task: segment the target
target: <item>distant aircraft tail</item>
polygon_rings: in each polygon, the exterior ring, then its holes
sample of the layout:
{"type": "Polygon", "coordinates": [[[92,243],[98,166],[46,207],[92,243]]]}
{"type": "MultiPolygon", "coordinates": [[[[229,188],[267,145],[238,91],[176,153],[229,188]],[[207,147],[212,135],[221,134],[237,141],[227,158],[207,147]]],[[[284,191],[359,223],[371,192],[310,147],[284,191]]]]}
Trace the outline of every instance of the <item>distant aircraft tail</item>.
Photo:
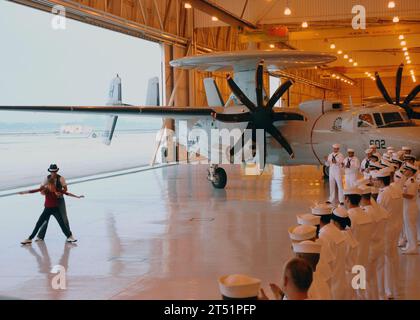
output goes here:
{"type": "Polygon", "coordinates": [[[213,78],[204,78],[204,83],[206,94],[208,104],[210,107],[223,106],[225,105],[223,99],[215,81],[213,78]]]}
{"type": "MultiPolygon", "coordinates": [[[[122,106],[122,86],[121,79],[118,74],[111,82],[109,90],[107,106],[122,106]]],[[[103,134],[103,140],[104,144],[109,145],[111,144],[114,134],[116,126],[118,120],[118,116],[110,116],[107,125],[103,134]]]]}
{"type": "Polygon", "coordinates": [[[158,77],[154,77],[150,79],[149,79],[147,92],[146,101],[146,106],[159,106],[160,104],[160,98],[159,83],[159,79],[158,77]]]}
{"type": "MultiPolygon", "coordinates": [[[[125,105],[122,101],[122,87],[121,78],[117,75],[111,82],[109,92],[107,106],[121,106],[125,105]]],[[[149,79],[146,100],[146,106],[160,106],[159,78],[157,77],[149,79]]],[[[112,141],[118,120],[118,116],[110,116],[109,120],[103,135],[104,140],[103,141],[106,145],[110,145],[112,141]]]]}

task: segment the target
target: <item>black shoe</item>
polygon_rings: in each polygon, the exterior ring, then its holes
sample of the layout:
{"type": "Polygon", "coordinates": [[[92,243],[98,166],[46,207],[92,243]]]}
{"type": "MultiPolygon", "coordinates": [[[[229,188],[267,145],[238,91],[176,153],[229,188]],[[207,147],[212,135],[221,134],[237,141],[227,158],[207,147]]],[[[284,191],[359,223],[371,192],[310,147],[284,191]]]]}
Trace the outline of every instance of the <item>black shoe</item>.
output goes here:
{"type": "Polygon", "coordinates": [[[330,201],[326,201],[326,204],[331,204],[331,202],[330,201]]]}
{"type": "Polygon", "coordinates": [[[344,206],[344,202],[343,204],[341,201],[340,206],[344,206]]]}

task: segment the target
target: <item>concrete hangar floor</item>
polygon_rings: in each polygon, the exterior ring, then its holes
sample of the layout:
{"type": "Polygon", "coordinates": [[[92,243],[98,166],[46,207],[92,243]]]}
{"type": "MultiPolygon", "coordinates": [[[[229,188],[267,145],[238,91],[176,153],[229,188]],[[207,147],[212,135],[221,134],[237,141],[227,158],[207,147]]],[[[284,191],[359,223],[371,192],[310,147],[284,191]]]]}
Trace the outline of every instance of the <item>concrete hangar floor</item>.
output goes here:
{"type": "MultiPolygon", "coordinates": [[[[39,195],[2,197],[0,203],[3,229],[0,233],[0,295],[25,299],[220,299],[217,278],[223,274],[246,273],[260,278],[264,288],[268,291],[268,283],[279,280],[284,262],[292,255],[287,228],[296,223],[295,214],[307,212],[312,202],[326,198],[327,185],[322,178],[321,170],[315,167],[274,168],[272,174],[259,177],[242,176],[240,166],[226,166],[229,179],[226,190],[215,190],[206,179],[206,165],[177,165],[70,185],[69,191],[87,195],[85,200],[67,199],[67,206],[72,230],[79,240],[76,245],[66,244],[56,222],[52,220],[45,242],[35,242],[30,246],[21,247],[19,243],[31,230],[42,209],[42,199],[39,195]],[[54,290],[50,284],[54,275],[50,271],[56,265],[65,266],[67,278],[66,290],[54,290]]],[[[401,263],[399,299],[420,299],[420,276],[414,271],[420,269],[420,255],[400,256],[401,263]]]]}

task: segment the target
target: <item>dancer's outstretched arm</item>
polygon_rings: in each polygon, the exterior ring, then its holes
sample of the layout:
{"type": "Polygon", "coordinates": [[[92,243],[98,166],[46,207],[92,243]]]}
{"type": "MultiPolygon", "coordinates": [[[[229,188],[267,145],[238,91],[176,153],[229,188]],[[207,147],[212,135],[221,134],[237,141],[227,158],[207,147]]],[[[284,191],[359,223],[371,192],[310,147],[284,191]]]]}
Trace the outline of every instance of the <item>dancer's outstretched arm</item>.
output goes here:
{"type": "Polygon", "coordinates": [[[86,196],[82,195],[78,196],[69,192],[65,192],[64,194],[68,196],[80,199],[80,198],[84,198],[86,196]]]}

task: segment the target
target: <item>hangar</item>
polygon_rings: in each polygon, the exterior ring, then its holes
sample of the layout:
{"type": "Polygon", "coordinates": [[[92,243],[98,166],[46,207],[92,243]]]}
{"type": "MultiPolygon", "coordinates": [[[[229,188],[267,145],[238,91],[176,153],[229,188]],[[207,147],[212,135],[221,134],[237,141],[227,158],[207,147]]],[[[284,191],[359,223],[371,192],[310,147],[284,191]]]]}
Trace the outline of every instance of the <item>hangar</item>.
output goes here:
{"type": "Polygon", "coordinates": [[[418,243],[419,180],[416,161],[420,154],[418,95],[420,31],[420,3],[415,0],[398,1],[366,0],[356,4],[352,1],[226,0],[15,0],[2,3],[1,35],[10,50],[0,53],[0,65],[6,72],[0,83],[5,92],[0,95],[0,147],[2,151],[0,194],[1,212],[17,212],[7,218],[8,227],[1,235],[0,296],[28,299],[196,299],[245,298],[242,288],[263,289],[270,300],[276,297],[276,290],[268,284],[277,282],[288,300],[299,297],[328,299],[312,286],[309,295],[285,284],[285,263],[297,254],[301,263],[308,264],[305,254],[317,255],[318,262],[311,266],[311,283],[326,283],[329,299],[418,299],[420,295],[416,272],[420,266],[418,243]],[[47,236],[36,233],[21,241],[36,221],[43,202],[39,195],[19,196],[29,190],[52,195],[42,217],[56,216],[66,226],[64,196],[73,234],[65,242],[56,223],[51,223],[47,236]],[[367,287],[352,287],[352,266],[363,266],[367,287]],[[54,288],[55,274],[64,269],[65,288],[54,288]],[[79,201],[68,197],[66,191],[87,196],[79,201]],[[113,77],[106,102],[106,84],[113,77]],[[58,171],[67,181],[57,178],[58,171]]]}

